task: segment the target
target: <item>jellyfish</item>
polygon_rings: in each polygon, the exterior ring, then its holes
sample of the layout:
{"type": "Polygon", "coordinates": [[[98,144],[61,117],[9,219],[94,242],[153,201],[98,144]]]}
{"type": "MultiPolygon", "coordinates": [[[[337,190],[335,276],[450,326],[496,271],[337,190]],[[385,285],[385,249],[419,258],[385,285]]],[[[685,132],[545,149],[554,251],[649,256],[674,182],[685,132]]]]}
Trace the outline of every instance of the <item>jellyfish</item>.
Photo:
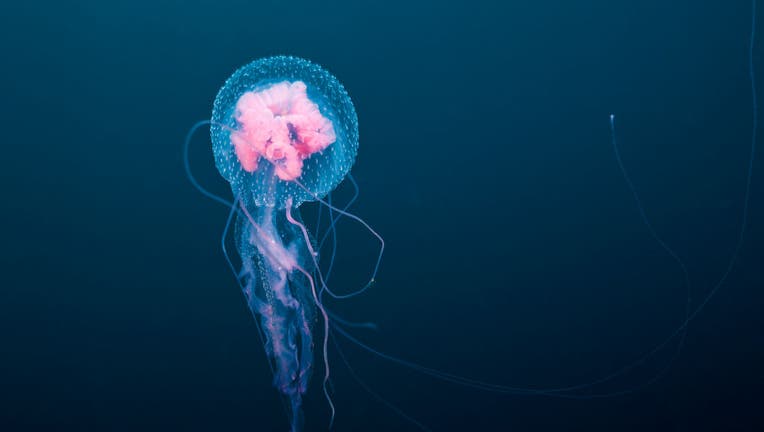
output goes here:
{"type": "Polygon", "coordinates": [[[250,310],[255,317],[273,374],[273,384],[286,401],[291,431],[300,431],[303,424],[302,404],[316,363],[314,351],[320,351],[323,389],[333,420],[334,408],[327,386],[330,370],[327,354],[330,316],[321,301],[324,293],[343,298],[329,289],[318,267],[318,245],[301,218],[299,207],[305,202],[318,201],[336,216],[343,215],[359,222],[379,239],[381,246],[376,268],[369,282],[354,293],[361,293],[373,283],[384,246],[382,238],[361,219],[323,199],[349,174],[358,150],[358,125],[355,109],[345,89],[337,79],[323,68],[307,60],[284,55],[256,60],[240,68],[227,80],[215,98],[211,120],[199,122],[190,131],[186,141],[186,169],[190,179],[202,193],[229,206],[231,210],[223,235],[224,251],[226,236],[233,220],[235,242],[241,265],[237,270],[226,251],[226,258],[234,270],[250,310]],[[230,203],[201,187],[191,174],[188,164],[188,143],[194,130],[209,124],[215,164],[222,177],[229,182],[234,199],[230,203]]]}

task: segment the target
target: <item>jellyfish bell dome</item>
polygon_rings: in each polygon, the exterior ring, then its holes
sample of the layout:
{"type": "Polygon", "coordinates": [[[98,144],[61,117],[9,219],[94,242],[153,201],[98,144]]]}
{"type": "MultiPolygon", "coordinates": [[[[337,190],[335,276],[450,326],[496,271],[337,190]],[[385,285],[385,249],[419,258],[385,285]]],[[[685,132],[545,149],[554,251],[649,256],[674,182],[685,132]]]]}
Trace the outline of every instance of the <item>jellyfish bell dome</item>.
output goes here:
{"type": "Polygon", "coordinates": [[[247,205],[284,208],[288,199],[292,198],[292,206],[324,197],[342,181],[353,165],[358,149],[358,126],[356,113],[349,96],[340,82],[322,67],[304,59],[285,56],[277,56],[257,60],[238,69],[225,83],[218,93],[213,106],[211,136],[216,166],[221,174],[231,185],[234,194],[247,205]]]}

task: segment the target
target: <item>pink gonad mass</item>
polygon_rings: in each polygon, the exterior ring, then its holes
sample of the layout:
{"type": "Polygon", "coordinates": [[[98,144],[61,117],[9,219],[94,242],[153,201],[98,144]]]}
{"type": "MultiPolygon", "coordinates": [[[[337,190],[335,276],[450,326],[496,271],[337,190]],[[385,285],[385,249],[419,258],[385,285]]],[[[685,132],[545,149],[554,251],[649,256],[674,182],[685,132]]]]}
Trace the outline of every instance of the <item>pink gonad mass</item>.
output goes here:
{"type": "Polygon", "coordinates": [[[336,140],[332,122],[322,115],[318,106],[307,98],[305,82],[297,81],[292,83],[286,82],[277,83],[261,91],[244,93],[239,99],[236,105],[236,119],[240,127],[238,131],[231,134],[231,141],[234,145],[237,158],[246,172],[254,172],[258,166],[258,160],[262,157],[275,164],[275,173],[279,179],[288,181],[297,179],[302,175],[303,160],[324,149],[336,140]]]}

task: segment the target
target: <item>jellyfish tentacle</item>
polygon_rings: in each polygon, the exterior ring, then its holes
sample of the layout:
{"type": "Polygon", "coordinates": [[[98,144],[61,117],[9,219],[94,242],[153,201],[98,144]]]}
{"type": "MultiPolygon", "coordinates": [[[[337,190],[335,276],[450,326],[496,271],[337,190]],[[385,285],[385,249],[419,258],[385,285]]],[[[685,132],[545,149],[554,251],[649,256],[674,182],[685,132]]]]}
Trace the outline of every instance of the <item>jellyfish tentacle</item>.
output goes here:
{"type": "MultiPolygon", "coordinates": [[[[617,164],[627,186],[631,193],[641,219],[651,236],[658,244],[672,259],[679,267],[683,276],[683,281],[686,291],[686,296],[684,312],[684,318],[685,322],[689,318],[691,310],[692,288],[689,272],[684,262],[681,258],[658,233],[647,215],[645,208],[634,184],[623,163],[617,141],[615,126],[615,115],[611,114],[609,118],[610,123],[611,141],[615,157],[617,164]]],[[[664,375],[680,355],[682,349],[687,335],[688,327],[684,326],[676,350],[664,368],[653,377],[657,378],[664,375]]]]}
{"type": "MultiPolygon", "coordinates": [[[[360,189],[354,177],[350,172],[346,177],[350,182],[354,189],[354,194],[342,208],[346,212],[355,202],[360,194],[360,189]]],[[[337,216],[331,219],[331,223],[327,230],[322,237],[318,247],[319,251],[321,250],[323,245],[326,241],[328,237],[335,229],[337,223],[344,214],[338,214],[337,216]]],[[[329,211],[331,211],[331,207],[327,207],[329,211]]],[[[319,207],[323,209],[323,206],[319,207]]],[[[331,204],[331,201],[328,202],[331,204]]]]}
{"type": "MultiPolygon", "coordinates": [[[[314,237],[318,238],[320,232],[321,224],[322,220],[323,208],[322,206],[318,206],[316,219],[316,223],[314,237]]],[[[328,197],[331,197],[332,192],[328,192],[328,197]]],[[[331,221],[331,216],[330,219],[331,221]]]]}
{"type": "MultiPolygon", "coordinates": [[[[744,193],[740,228],[738,232],[736,243],[729,261],[724,271],[711,290],[694,310],[689,315],[681,327],[686,327],[688,322],[695,318],[724,284],[731,273],[735,265],[744,241],[748,223],[752,178],[757,144],[758,124],[758,106],[754,62],[754,53],[756,29],[756,0],[751,1],[751,27],[748,58],[752,101],[752,126],[750,147],[744,193]]],[[[611,129],[614,128],[614,116],[610,115],[611,129]]],[[[613,144],[615,147],[615,141],[613,137],[613,144]]]]}
{"type": "MultiPolygon", "coordinates": [[[[334,221],[334,217],[332,209],[328,207],[328,212],[331,224],[327,233],[332,233],[332,243],[330,249],[330,257],[326,272],[326,276],[324,279],[321,290],[322,292],[326,289],[324,287],[327,285],[332,272],[335,260],[337,248],[337,242],[336,231],[334,221]]],[[[331,205],[331,195],[327,195],[327,200],[331,205]]],[[[319,254],[322,249],[322,243],[317,248],[319,254]]],[[[319,204],[319,208],[323,208],[325,207],[319,204]]]]}
{"type": "Polygon", "coordinates": [[[749,47],[749,76],[751,85],[752,105],[752,126],[750,150],[749,154],[745,189],[743,201],[743,207],[741,219],[741,224],[736,244],[730,259],[721,277],[691,315],[688,321],[695,317],[707,304],[725,282],[731,273],[736,263],[745,238],[745,233],[747,229],[750,200],[751,185],[757,144],[758,122],[758,106],[754,64],[754,52],[756,29],[756,0],[752,0],[752,12],[751,29],[749,47]]]}
{"type": "MultiPolygon", "coordinates": [[[[332,239],[332,245],[330,259],[325,278],[327,285],[328,283],[332,272],[336,254],[337,242],[337,237],[336,224],[343,215],[339,213],[336,217],[332,217],[332,209],[328,207],[331,223],[318,246],[319,254],[322,249],[325,242],[331,232],[332,239]]],[[[360,194],[360,190],[352,174],[348,173],[347,177],[353,186],[354,188],[354,194],[351,198],[342,209],[347,212],[348,210],[356,200],[360,194]]],[[[331,195],[329,195],[327,200],[330,205],[331,203],[331,195]]],[[[320,210],[325,206],[319,206],[320,210]]]]}
{"type": "MultiPolygon", "coordinates": [[[[361,218],[351,213],[336,207],[326,201],[311,191],[297,179],[291,180],[316,200],[339,214],[350,218],[362,224],[373,236],[377,238],[380,243],[380,248],[371,278],[364,286],[357,290],[347,294],[339,294],[335,293],[325,284],[322,275],[321,280],[323,286],[330,296],[336,299],[344,299],[354,297],[364,292],[376,282],[376,278],[384,251],[385,245],[384,239],[366,222],[361,218]]],[[[315,260],[314,252],[313,256],[315,260]]]]}
{"type": "Polygon", "coordinates": [[[463,377],[418,364],[380,351],[362,342],[351,335],[340,326],[334,323],[332,329],[347,339],[355,345],[381,358],[408,368],[415,371],[454,383],[471,387],[503,393],[513,393],[524,394],[531,393],[533,389],[503,386],[463,377]]]}
{"type": "Polygon", "coordinates": [[[244,289],[244,285],[241,281],[242,277],[241,272],[237,272],[232,260],[231,259],[226,244],[226,240],[234,215],[238,213],[238,208],[239,200],[236,196],[230,207],[231,208],[223,231],[221,236],[220,245],[227,263],[241,289],[244,289]]]}
{"type": "Polygon", "coordinates": [[[336,350],[351,376],[361,387],[375,399],[387,407],[399,416],[425,432],[431,432],[432,430],[419,421],[415,419],[374,391],[360,378],[350,364],[336,339],[337,338],[331,338],[336,350]]]}
{"type": "MultiPolygon", "coordinates": [[[[330,375],[330,369],[328,359],[328,347],[329,325],[330,323],[328,315],[321,302],[318,295],[314,279],[301,265],[295,263],[295,268],[303,274],[308,280],[310,284],[312,294],[317,307],[318,307],[324,318],[323,353],[325,372],[322,385],[323,391],[331,410],[330,429],[333,423],[336,411],[332,400],[327,389],[327,385],[330,375]]],[[[291,214],[292,201],[289,197],[286,202],[285,212],[287,220],[292,224],[298,227],[302,231],[306,238],[307,244],[314,261],[316,260],[315,254],[309,240],[305,226],[294,218],[291,214]]]]}
{"type": "Polygon", "coordinates": [[[543,396],[567,399],[588,399],[610,397],[628,393],[644,386],[637,386],[631,389],[619,392],[592,394],[570,394],[572,392],[607,382],[626,371],[630,370],[643,363],[645,359],[639,359],[620,369],[616,372],[596,380],[581,384],[552,388],[540,388],[513,386],[498,384],[462,376],[429,367],[391,355],[374,348],[354,337],[335,322],[332,325],[332,329],[360,348],[378,357],[423,374],[448,382],[462,386],[495,393],[534,396],[543,396]]]}
{"type": "Polygon", "coordinates": [[[184,168],[187,177],[194,187],[203,195],[227,207],[231,207],[231,203],[223,198],[209,191],[203,187],[200,184],[193,175],[190,168],[189,155],[189,149],[191,140],[196,131],[202,127],[207,125],[211,125],[215,122],[208,120],[202,120],[192,126],[187,133],[184,143],[183,152],[184,168]]]}
{"type": "Polygon", "coordinates": [[[327,309],[327,313],[331,319],[332,323],[338,323],[344,327],[353,328],[361,328],[376,331],[380,330],[377,324],[373,322],[358,322],[347,320],[336,314],[327,309]]]}
{"type": "Polygon", "coordinates": [[[619,166],[639,208],[641,217],[653,236],[670,255],[679,263],[685,276],[688,291],[687,308],[685,318],[681,325],[670,335],[668,339],[649,352],[643,359],[654,354],[659,349],[681,332],[685,333],[689,324],[705,307],[727,280],[735,265],[745,239],[745,233],[747,228],[750,200],[751,184],[757,144],[758,120],[758,105],[753,57],[755,43],[756,25],[756,0],[752,0],[751,7],[751,29],[749,45],[749,76],[751,85],[752,103],[752,127],[750,148],[744,193],[740,227],[733,252],[721,276],[695,309],[690,312],[690,289],[688,272],[681,259],[660,239],[647,218],[638,195],[622,163],[615,136],[614,114],[610,114],[610,123],[613,147],[619,166]]]}

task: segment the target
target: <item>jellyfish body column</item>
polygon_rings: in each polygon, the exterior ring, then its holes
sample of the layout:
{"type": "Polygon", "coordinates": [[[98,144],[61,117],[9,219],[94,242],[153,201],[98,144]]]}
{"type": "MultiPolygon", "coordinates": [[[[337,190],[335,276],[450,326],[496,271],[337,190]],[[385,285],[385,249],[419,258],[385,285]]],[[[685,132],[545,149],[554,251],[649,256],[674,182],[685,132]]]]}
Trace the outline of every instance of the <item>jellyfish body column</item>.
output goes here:
{"type": "Polygon", "coordinates": [[[290,401],[292,431],[300,430],[302,419],[301,409],[302,395],[306,392],[313,365],[313,350],[312,325],[315,319],[315,304],[311,294],[312,281],[309,276],[310,263],[299,263],[297,258],[306,256],[305,245],[298,228],[287,220],[286,211],[264,206],[248,209],[242,204],[238,219],[238,247],[242,262],[242,277],[244,281],[244,291],[250,310],[260,319],[266,339],[265,348],[273,363],[274,371],[273,385],[290,401]]]}

